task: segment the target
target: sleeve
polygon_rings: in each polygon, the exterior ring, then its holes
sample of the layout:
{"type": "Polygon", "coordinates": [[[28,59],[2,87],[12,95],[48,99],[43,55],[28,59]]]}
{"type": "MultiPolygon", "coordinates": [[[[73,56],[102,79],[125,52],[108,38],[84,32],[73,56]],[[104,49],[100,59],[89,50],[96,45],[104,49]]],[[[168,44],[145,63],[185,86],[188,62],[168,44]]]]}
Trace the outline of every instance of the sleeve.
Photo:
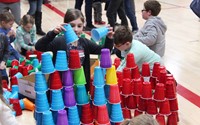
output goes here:
{"type": "Polygon", "coordinates": [[[158,35],[156,28],[154,25],[147,25],[139,31],[134,35],[134,39],[139,41],[143,43],[148,46],[151,46],[155,44],[157,39],[157,35],[158,35]]]}
{"type": "Polygon", "coordinates": [[[9,42],[7,38],[8,37],[3,36],[4,46],[4,52],[3,57],[3,61],[6,62],[9,56],[10,52],[9,53],[9,49],[8,45],[9,47],[9,42]]]}
{"type": "Polygon", "coordinates": [[[23,48],[27,50],[31,50],[32,48],[32,46],[27,45],[24,40],[23,36],[23,32],[22,34],[21,32],[17,30],[16,35],[16,42],[23,48]]]}
{"type": "Polygon", "coordinates": [[[36,32],[36,28],[34,24],[31,36],[31,39],[34,45],[35,45],[37,41],[36,32]]]}

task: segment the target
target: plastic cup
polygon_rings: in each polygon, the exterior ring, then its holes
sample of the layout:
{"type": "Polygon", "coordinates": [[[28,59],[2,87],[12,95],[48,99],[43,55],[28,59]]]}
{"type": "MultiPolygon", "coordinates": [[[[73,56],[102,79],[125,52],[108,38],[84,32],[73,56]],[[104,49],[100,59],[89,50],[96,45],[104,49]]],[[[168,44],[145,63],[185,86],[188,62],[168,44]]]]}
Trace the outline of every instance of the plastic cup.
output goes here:
{"type": "Polygon", "coordinates": [[[126,78],[131,79],[131,70],[130,69],[125,67],[123,70],[123,78],[126,78]]]}
{"type": "Polygon", "coordinates": [[[4,88],[8,90],[9,90],[7,80],[2,80],[2,88],[4,88]]]}
{"type": "Polygon", "coordinates": [[[74,42],[78,40],[79,39],[75,32],[74,31],[70,24],[66,24],[68,25],[64,25],[64,27],[66,31],[64,33],[65,38],[66,42],[66,44],[69,44],[74,42]]]}
{"type": "Polygon", "coordinates": [[[12,76],[10,79],[11,86],[14,85],[18,85],[18,80],[16,76],[12,76]]]}
{"type": "Polygon", "coordinates": [[[44,74],[41,73],[43,72],[38,71],[40,72],[36,72],[35,77],[35,84],[34,88],[36,92],[41,92],[49,90],[48,89],[46,79],[44,74]]]}
{"type": "Polygon", "coordinates": [[[73,70],[81,68],[81,64],[79,54],[77,50],[70,50],[69,57],[69,68],[73,70]]]}
{"type": "Polygon", "coordinates": [[[115,66],[111,66],[113,67],[107,69],[106,72],[106,84],[111,85],[116,85],[117,83],[117,78],[115,66]]]}
{"type": "Polygon", "coordinates": [[[35,109],[33,114],[34,116],[35,121],[36,119],[36,125],[42,125],[42,119],[43,113],[37,112],[35,109]]]}
{"type": "Polygon", "coordinates": [[[54,125],[54,123],[52,113],[51,111],[45,111],[44,113],[43,111],[42,118],[42,125],[54,125]]]}
{"type": "Polygon", "coordinates": [[[104,90],[104,86],[95,86],[94,95],[94,105],[99,106],[107,104],[106,103],[105,93],[104,90]]]}
{"type": "Polygon", "coordinates": [[[137,108],[134,112],[134,117],[135,117],[139,115],[143,114],[143,112],[138,110],[137,108]]]}
{"type": "Polygon", "coordinates": [[[106,105],[100,105],[102,106],[98,106],[97,119],[96,119],[98,124],[106,124],[110,123],[108,112],[106,105]]]}
{"type": "Polygon", "coordinates": [[[108,88],[110,88],[109,95],[109,103],[114,104],[122,102],[121,101],[120,96],[119,89],[118,85],[112,85],[108,88]]]}
{"type": "Polygon", "coordinates": [[[57,116],[57,118],[56,125],[68,125],[68,118],[66,110],[59,110],[57,116]]]}
{"type": "Polygon", "coordinates": [[[158,77],[160,64],[159,62],[155,62],[153,67],[152,74],[153,77],[158,77]]]}
{"type": "Polygon", "coordinates": [[[73,87],[65,87],[64,90],[64,103],[66,107],[71,107],[76,105],[75,94],[74,96],[74,91],[73,87]]]}
{"type": "Polygon", "coordinates": [[[149,63],[145,62],[142,64],[142,74],[140,74],[144,77],[150,77],[150,68],[149,63]]]}
{"type": "Polygon", "coordinates": [[[18,69],[12,68],[10,68],[9,71],[9,76],[11,77],[15,75],[18,71],[18,69]]]}
{"type": "Polygon", "coordinates": [[[41,66],[41,70],[43,74],[49,74],[54,72],[55,71],[51,56],[50,54],[45,52],[45,53],[42,54],[41,66]]]}
{"type": "Polygon", "coordinates": [[[136,64],[136,67],[130,70],[132,71],[131,75],[132,73],[132,79],[139,79],[141,77],[140,74],[138,66],[136,64]]]}
{"type": "Polygon", "coordinates": [[[19,96],[17,91],[13,92],[12,93],[9,97],[10,98],[14,99],[18,99],[19,97],[19,96]]]}
{"type": "Polygon", "coordinates": [[[15,59],[13,60],[12,60],[11,64],[12,68],[14,66],[19,66],[19,61],[15,59]]]}
{"type": "Polygon", "coordinates": [[[123,73],[119,71],[116,72],[118,84],[119,87],[122,87],[123,83],[123,73]]]}
{"type": "Polygon", "coordinates": [[[156,102],[153,100],[151,99],[147,101],[147,108],[146,112],[151,115],[154,115],[158,113],[157,106],[156,107],[156,102]]]}
{"type": "Polygon", "coordinates": [[[100,67],[105,68],[111,68],[112,67],[112,63],[110,54],[110,50],[106,48],[105,48],[101,50],[100,64],[100,67]]]}
{"type": "Polygon", "coordinates": [[[23,77],[22,73],[19,72],[14,75],[17,79],[19,79],[23,77]]]}
{"type": "Polygon", "coordinates": [[[116,104],[113,104],[111,107],[110,121],[115,123],[122,122],[124,120],[121,107],[120,103],[116,104]]]}
{"type": "Polygon", "coordinates": [[[126,103],[127,97],[127,96],[120,94],[121,102],[121,107],[124,108],[128,105],[126,103]]]}
{"type": "Polygon", "coordinates": [[[167,81],[165,86],[166,90],[165,95],[166,93],[165,97],[166,95],[166,98],[171,99],[175,99],[176,97],[176,93],[174,83],[173,81],[167,81]]]}
{"type": "Polygon", "coordinates": [[[37,59],[37,55],[33,54],[29,55],[29,57],[30,61],[34,61],[32,60],[37,59]]]}
{"type": "Polygon", "coordinates": [[[114,65],[116,69],[117,69],[121,62],[120,58],[115,58],[114,61],[113,65],[114,65]]]}
{"type": "Polygon", "coordinates": [[[73,75],[71,70],[66,70],[68,71],[63,71],[62,74],[62,82],[63,86],[68,87],[75,85],[74,84],[73,79],[73,75]]]}
{"type": "Polygon", "coordinates": [[[169,100],[166,100],[162,102],[161,101],[159,113],[163,115],[168,115],[172,112],[170,112],[170,107],[169,100]]]}
{"type": "Polygon", "coordinates": [[[93,123],[94,119],[92,112],[92,110],[90,104],[89,103],[84,105],[83,105],[81,109],[81,123],[84,124],[88,124],[93,123]]]}
{"type": "Polygon", "coordinates": [[[167,74],[166,70],[161,70],[159,74],[158,80],[159,82],[164,84],[165,86],[166,80],[166,74],[167,74]]]}
{"type": "Polygon", "coordinates": [[[32,64],[35,69],[38,65],[40,65],[39,60],[37,59],[33,59],[32,64]]]}
{"type": "Polygon", "coordinates": [[[101,28],[96,28],[91,30],[91,36],[94,41],[100,41],[101,38],[107,35],[108,31],[109,31],[108,27],[99,27],[101,28]]]}
{"type": "Polygon", "coordinates": [[[136,96],[140,96],[142,93],[142,85],[143,87],[141,79],[134,79],[134,86],[133,84],[134,88],[133,86],[134,90],[133,88],[133,94],[136,96]]]}
{"type": "Polygon", "coordinates": [[[123,115],[124,119],[131,119],[132,118],[131,114],[131,110],[126,108],[122,108],[123,115]]]}
{"type": "Polygon", "coordinates": [[[108,101],[110,97],[110,85],[105,85],[104,88],[105,96],[108,101]]]}
{"type": "Polygon", "coordinates": [[[40,62],[41,60],[41,58],[42,52],[38,51],[34,51],[34,54],[38,55],[37,56],[37,58],[40,62]]]}
{"type": "Polygon", "coordinates": [[[24,109],[32,111],[36,108],[35,107],[34,103],[27,99],[27,98],[23,98],[25,99],[22,99],[24,107],[24,109]]]}
{"type": "Polygon", "coordinates": [[[86,90],[85,85],[76,85],[76,100],[78,105],[83,105],[89,103],[89,98],[86,90]]]}
{"type": "Polygon", "coordinates": [[[16,116],[22,115],[22,110],[20,106],[19,100],[17,99],[15,100],[13,100],[12,105],[13,103],[13,108],[16,112],[16,116]]]}
{"type": "Polygon", "coordinates": [[[160,125],[166,125],[165,120],[165,116],[160,114],[157,114],[156,117],[156,119],[159,124],[160,125]]]}
{"type": "Polygon", "coordinates": [[[132,86],[131,83],[130,79],[126,78],[124,79],[123,80],[122,93],[124,95],[129,95],[133,94],[132,86]]]}
{"type": "Polygon", "coordinates": [[[172,113],[172,114],[169,115],[167,119],[167,125],[178,125],[177,115],[176,117],[176,115],[172,113]]]}
{"type": "Polygon", "coordinates": [[[23,76],[27,76],[28,74],[28,70],[26,66],[25,65],[22,69],[22,74],[23,76]]]}
{"type": "Polygon", "coordinates": [[[165,88],[163,83],[157,83],[155,88],[154,99],[157,101],[164,101],[165,97],[165,88]]]}
{"type": "Polygon", "coordinates": [[[94,86],[101,86],[105,85],[104,78],[103,71],[101,67],[98,66],[94,68],[94,81],[93,82],[94,86]]]}
{"type": "Polygon", "coordinates": [[[55,111],[64,109],[64,104],[61,90],[51,90],[51,105],[50,103],[51,107],[52,108],[50,109],[55,111]]]}
{"type": "Polygon", "coordinates": [[[147,105],[147,100],[140,97],[139,96],[138,109],[139,110],[142,112],[142,111],[146,111],[147,105]]]}
{"type": "Polygon", "coordinates": [[[95,85],[94,87],[93,83],[90,82],[90,90],[89,88],[90,99],[93,100],[94,98],[94,93],[95,85]]]}
{"type": "Polygon", "coordinates": [[[152,89],[155,89],[157,82],[157,77],[153,77],[151,76],[149,80],[151,84],[152,89]]]}
{"type": "Polygon", "coordinates": [[[178,111],[179,107],[178,109],[178,103],[177,99],[173,99],[175,100],[169,100],[170,108],[171,111],[178,111]]]}
{"type": "Polygon", "coordinates": [[[126,67],[129,68],[135,68],[136,66],[134,55],[133,53],[129,53],[128,55],[127,53],[126,62],[126,67]]]}
{"type": "Polygon", "coordinates": [[[59,72],[57,71],[53,72],[55,73],[50,74],[50,79],[49,77],[50,81],[49,79],[50,83],[50,87],[49,85],[50,89],[54,89],[53,90],[57,89],[61,89],[62,88],[62,84],[59,72]]]}
{"type": "Polygon", "coordinates": [[[67,58],[66,51],[62,51],[61,50],[57,51],[55,66],[55,69],[59,71],[64,71],[68,70],[68,63],[67,58]]]}
{"type": "Polygon", "coordinates": [[[143,82],[142,89],[142,93],[141,97],[145,99],[149,99],[152,98],[152,94],[151,83],[149,82],[143,82]]]}
{"type": "Polygon", "coordinates": [[[126,107],[129,109],[136,109],[137,108],[136,97],[132,95],[130,97],[129,95],[126,99],[126,107]]]}
{"type": "Polygon", "coordinates": [[[79,125],[80,124],[80,120],[78,112],[77,106],[72,106],[74,107],[69,107],[68,110],[67,114],[68,112],[68,121],[69,125],[79,125]]]}
{"type": "Polygon", "coordinates": [[[49,104],[47,98],[46,92],[36,92],[36,97],[35,101],[36,109],[37,112],[43,112],[49,110],[49,104]]]}
{"type": "Polygon", "coordinates": [[[74,83],[77,85],[85,85],[86,83],[86,81],[84,71],[82,65],[81,68],[76,70],[74,70],[73,74],[74,72],[74,83]]]}

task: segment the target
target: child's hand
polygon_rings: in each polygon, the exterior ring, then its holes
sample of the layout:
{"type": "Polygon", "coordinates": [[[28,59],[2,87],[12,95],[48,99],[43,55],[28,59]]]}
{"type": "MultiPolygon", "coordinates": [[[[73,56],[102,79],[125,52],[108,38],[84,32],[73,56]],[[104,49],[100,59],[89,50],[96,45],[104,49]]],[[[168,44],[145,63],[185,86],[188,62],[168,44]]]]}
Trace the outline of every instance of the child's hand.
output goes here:
{"type": "Polygon", "coordinates": [[[5,69],[6,67],[5,62],[3,60],[0,64],[0,69],[5,69]]]}
{"type": "Polygon", "coordinates": [[[35,51],[35,46],[32,46],[31,51],[35,51]]]}
{"type": "Polygon", "coordinates": [[[11,36],[16,37],[16,34],[14,30],[12,28],[7,34],[8,38],[9,37],[11,36]]]}
{"type": "Polygon", "coordinates": [[[109,39],[113,39],[114,31],[113,33],[113,28],[112,27],[108,27],[109,31],[107,35],[107,36],[109,39]]]}
{"type": "Polygon", "coordinates": [[[55,34],[59,34],[60,32],[65,31],[64,25],[66,25],[66,23],[59,25],[53,30],[55,34]]]}

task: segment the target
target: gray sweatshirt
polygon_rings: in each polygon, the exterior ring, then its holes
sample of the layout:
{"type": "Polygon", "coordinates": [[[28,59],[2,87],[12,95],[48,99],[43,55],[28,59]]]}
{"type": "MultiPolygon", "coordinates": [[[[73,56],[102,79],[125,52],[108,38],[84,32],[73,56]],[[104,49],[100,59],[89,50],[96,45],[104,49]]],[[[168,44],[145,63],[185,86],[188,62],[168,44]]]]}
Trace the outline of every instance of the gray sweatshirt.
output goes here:
{"type": "Polygon", "coordinates": [[[166,25],[164,23],[160,17],[155,16],[151,16],[145,23],[143,27],[134,35],[134,39],[139,41],[143,43],[149,47],[149,48],[162,57],[163,55],[164,57],[165,47],[165,33],[167,29],[166,25]]]}

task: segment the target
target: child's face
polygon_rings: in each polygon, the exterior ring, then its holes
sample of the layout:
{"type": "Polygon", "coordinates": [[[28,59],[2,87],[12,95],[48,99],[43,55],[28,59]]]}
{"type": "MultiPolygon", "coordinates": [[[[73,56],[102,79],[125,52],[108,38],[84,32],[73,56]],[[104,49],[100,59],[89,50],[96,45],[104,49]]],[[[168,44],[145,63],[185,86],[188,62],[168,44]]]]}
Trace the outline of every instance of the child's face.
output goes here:
{"type": "Polygon", "coordinates": [[[33,24],[29,23],[25,25],[23,25],[23,29],[27,32],[30,32],[33,27],[33,24]]]}
{"type": "Polygon", "coordinates": [[[130,48],[131,43],[129,42],[127,42],[123,44],[117,44],[119,45],[114,44],[114,47],[121,51],[124,51],[130,48]]]}
{"type": "Polygon", "coordinates": [[[14,21],[10,21],[6,23],[5,21],[2,21],[2,27],[6,29],[11,29],[12,25],[13,27],[14,21]]]}
{"type": "Polygon", "coordinates": [[[84,25],[80,18],[77,18],[79,19],[74,20],[70,22],[69,22],[73,29],[76,34],[76,35],[80,36],[82,33],[83,29],[83,25],[84,25]]]}
{"type": "Polygon", "coordinates": [[[146,9],[143,9],[142,12],[142,17],[145,21],[146,20],[150,17],[151,14],[149,10],[148,12],[146,9]]]}

